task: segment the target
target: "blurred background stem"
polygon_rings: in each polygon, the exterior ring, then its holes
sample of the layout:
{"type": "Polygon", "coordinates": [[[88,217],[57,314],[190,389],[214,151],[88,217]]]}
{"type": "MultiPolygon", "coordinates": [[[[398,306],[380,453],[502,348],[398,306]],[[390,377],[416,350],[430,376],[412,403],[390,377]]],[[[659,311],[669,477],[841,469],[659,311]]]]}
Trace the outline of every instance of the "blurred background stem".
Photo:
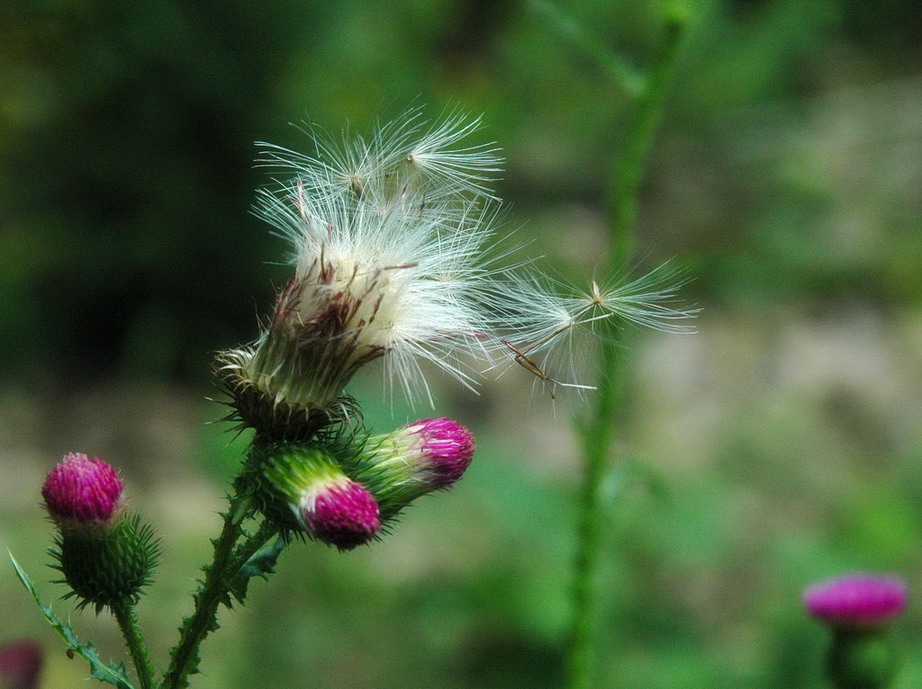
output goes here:
{"type": "MultiPolygon", "coordinates": [[[[603,524],[603,513],[600,488],[607,472],[622,388],[623,347],[610,346],[603,349],[597,391],[592,399],[593,405],[588,422],[581,427],[581,439],[584,473],[579,502],[576,560],[574,565],[573,614],[566,668],[568,689],[584,689],[591,686],[593,652],[598,592],[597,576],[603,524]]],[[[606,274],[611,275],[623,270],[631,259],[635,242],[633,229],[636,212],[638,188],[643,177],[649,152],[661,113],[688,16],[677,6],[667,11],[664,35],[647,75],[630,105],[622,146],[615,161],[608,198],[610,219],[610,248],[606,274]]]]}

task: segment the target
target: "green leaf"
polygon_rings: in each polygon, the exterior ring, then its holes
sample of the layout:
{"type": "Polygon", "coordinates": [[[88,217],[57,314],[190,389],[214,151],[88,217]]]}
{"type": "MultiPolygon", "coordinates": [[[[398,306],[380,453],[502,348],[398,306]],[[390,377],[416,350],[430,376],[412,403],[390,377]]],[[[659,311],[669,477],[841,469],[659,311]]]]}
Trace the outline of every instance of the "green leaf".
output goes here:
{"type": "Polygon", "coordinates": [[[111,684],[122,689],[134,689],[133,685],[128,681],[126,669],[123,664],[107,664],[101,660],[95,647],[90,642],[82,643],[70,625],[61,621],[49,605],[42,602],[34,585],[10,552],[11,561],[19,579],[35,601],[45,618],[66,643],[69,649],[86,660],[90,664],[92,678],[111,684]]]}
{"type": "Polygon", "coordinates": [[[274,572],[278,557],[287,544],[285,537],[280,536],[272,543],[266,544],[251,556],[242,566],[230,582],[229,591],[238,602],[242,603],[246,597],[249,580],[255,576],[260,576],[265,579],[274,572]]]}

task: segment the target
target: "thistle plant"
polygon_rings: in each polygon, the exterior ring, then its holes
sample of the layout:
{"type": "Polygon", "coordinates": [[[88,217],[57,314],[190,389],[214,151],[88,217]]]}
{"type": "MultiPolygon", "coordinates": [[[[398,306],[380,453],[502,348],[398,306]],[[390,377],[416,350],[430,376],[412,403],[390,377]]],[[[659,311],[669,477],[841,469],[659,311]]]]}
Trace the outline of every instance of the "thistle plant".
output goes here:
{"type": "MultiPolygon", "coordinates": [[[[194,610],[183,620],[165,670],[158,669],[147,650],[134,606],[152,581],[160,552],[154,530],[128,511],[124,483],[112,465],[82,454],[70,454],[50,472],[41,494],[58,533],[51,554],[77,606],[110,611],[120,624],[140,688],[181,689],[199,670],[201,643],[218,628],[217,610],[246,602],[250,579],[272,575],[282,552],[307,540],[346,551],[383,542],[406,507],[424,495],[445,490],[462,478],[476,451],[474,436],[461,422],[446,418],[425,418],[381,434],[365,426],[361,402],[346,392],[354,373],[375,361],[383,365],[388,382],[411,398],[435,403],[419,362],[428,361],[466,387],[476,387],[482,372],[518,365],[552,396],[567,389],[590,390],[562,354],[583,346],[583,335],[610,345],[627,323],[675,331],[692,312],[673,306],[679,281],[668,266],[639,279],[615,275],[578,289],[546,280],[530,262],[527,275],[498,265],[490,250],[497,233],[500,203],[490,187],[503,163],[496,145],[467,143],[481,122],[453,112],[431,124],[416,109],[364,138],[345,139],[343,144],[310,127],[313,149],[305,155],[263,143],[258,163],[270,169],[273,180],[258,192],[255,213],[291,243],[292,278],[281,288],[255,342],[218,353],[214,373],[230,410],[226,421],[253,433],[229,495],[222,528],[194,595],[194,610]]],[[[134,687],[123,664],[108,664],[40,599],[33,584],[16,564],[17,573],[70,650],[88,660],[94,678],[121,687],[134,687]]]]}
{"type": "Polygon", "coordinates": [[[838,577],[813,584],[804,591],[803,598],[804,607],[811,616],[829,627],[833,636],[826,663],[827,671],[832,686],[838,689],[885,689],[890,686],[898,668],[897,656],[887,632],[889,626],[906,608],[908,596],[906,584],[901,578],[891,575],[859,573],[838,577]]]}

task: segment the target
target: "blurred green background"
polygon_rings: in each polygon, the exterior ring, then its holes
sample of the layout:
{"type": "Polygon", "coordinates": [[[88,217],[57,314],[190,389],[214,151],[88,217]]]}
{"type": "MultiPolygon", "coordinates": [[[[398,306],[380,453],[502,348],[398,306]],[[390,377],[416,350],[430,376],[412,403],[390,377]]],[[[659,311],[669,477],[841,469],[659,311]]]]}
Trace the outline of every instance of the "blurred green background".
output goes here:
{"type": "MultiPolygon", "coordinates": [[[[248,212],[264,173],[252,166],[257,139],[303,149],[307,139],[288,123],[309,119],[336,133],[422,104],[433,117],[452,105],[485,116],[484,141],[499,141],[509,162],[498,190],[510,207],[506,228],[562,275],[584,280],[605,250],[606,193],[627,103],[620,91],[526,4],[516,2],[403,0],[392,2],[8,0],[0,8],[0,538],[32,574],[47,600],[64,593],[44,566],[50,529],[38,505],[43,474],[68,450],[98,454],[121,468],[136,508],[159,526],[165,553],[157,585],[139,608],[157,661],[162,662],[219,522],[216,514],[245,443],[224,431],[209,372],[214,351],[250,340],[287,268],[277,264],[288,248],[248,212]]],[[[798,598],[804,584],[854,568],[894,570],[922,592],[922,22],[916,0],[703,0],[691,5],[694,18],[641,195],[638,258],[645,268],[674,256],[695,278],[683,295],[703,308],[694,337],[632,332],[627,410],[619,422],[619,458],[634,470],[613,475],[608,492],[612,525],[603,560],[599,686],[621,689],[821,687],[825,631],[804,617],[798,598]]],[[[582,404],[532,396],[528,374],[514,370],[475,395],[437,379],[437,414],[455,416],[475,430],[480,448],[471,472],[452,493],[422,500],[384,542],[343,556],[316,544],[290,548],[272,582],[255,583],[248,608],[222,615],[223,632],[206,642],[200,689],[272,687],[481,689],[560,686],[579,466],[570,422],[582,404]]],[[[641,68],[662,31],[660,2],[561,1],[559,7],[641,68]]],[[[89,671],[70,659],[5,565],[0,570],[0,641],[34,635],[49,649],[43,688],[75,687],[89,671]]],[[[373,426],[386,429],[434,412],[384,398],[374,372],[353,386],[373,426]]],[[[922,614],[914,607],[895,629],[906,656],[898,688],[922,687],[922,614]]],[[[111,658],[123,657],[114,623],[86,612],[71,617],[111,658]]]]}

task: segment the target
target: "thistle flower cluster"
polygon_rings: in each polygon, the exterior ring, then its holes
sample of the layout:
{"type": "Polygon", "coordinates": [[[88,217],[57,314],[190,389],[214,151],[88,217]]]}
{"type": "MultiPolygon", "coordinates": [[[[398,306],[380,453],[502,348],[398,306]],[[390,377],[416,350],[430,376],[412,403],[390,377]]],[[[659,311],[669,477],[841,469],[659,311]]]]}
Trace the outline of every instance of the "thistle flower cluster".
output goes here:
{"type": "Polygon", "coordinates": [[[249,465],[263,511],[284,530],[304,532],[345,550],[374,537],[386,523],[420,495],[457,482],[470,462],[475,442],[469,432],[451,419],[428,419],[384,435],[371,435],[360,429],[360,405],[344,391],[355,372],[372,361],[383,361],[387,380],[412,398],[417,391],[432,400],[419,362],[428,361],[471,388],[477,383],[478,365],[486,371],[508,362],[520,365],[551,389],[589,387],[575,382],[575,367],[564,379],[546,369],[556,350],[579,350],[582,333],[606,338],[627,322],[680,332],[688,328],[679,322],[694,312],[671,307],[677,285],[674,271],[665,267],[634,281],[593,282],[584,295],[545,279],[492,266],[487,257],[498,223],[499,199],[490,191],[490,183],[501,171],[502,160],[494,144],[466,144],[481,122],[453,113],[429,126],[415,110],[367,138],[344,138],[343,145],[312,129],[314,151],[305,155],[263,143],[260,163],[272,169],[277,180],[259,191],[256,213],[291,243],[294,275],[280,291],[272,314],[255,343],[219,354],[218,373],[239,425],[257,430],[249,465]]]}
{"type": "Polygon", "coordinates": [[[109,527],[123,506],[124,485],[114,468],[98,458],[91,459],[81,453],[69,453],[48,475],[42,489],[42,495],[51,518],[61,528],[109,527]]]}
{"type": "Polygon", "coordinates": [[[868,574],[857,573],[825,580],[812,585],[804,591],[803,598],[806,610],[813,617],[835,628],[873,629],[883,627],[903,612],[907,603],[907,587],[902,579],[892,575],[868,574]]]}
{"type": "Polygon", "coordinates": [[[385,435],[331,440],[323,438],[313,442],[281,442],[251,451],[252,475],[261,512],[287,534],[307,535],[345,551],[375,539],[406,506],[423,495],[450,487],[460,479],[472,461],[475,445],[472,433],[454,420],[441,418],[422,420],[385,435]]]}
{"type": "MultiPolygon", "coordinates": [[[[684,320],[695,313],[673,306],[681,277],[667,266],[638,279],[593,280],[582,292],[537,275],[500,267],[492,249],[501,214],[490,184],[500,174],[503,161],[495,145],[467,143],[481,123],[454,112],[430,125],[414,110],[368,137],[344,137],[342,143],[311,129],[314,149],[305,155],[264,143],[259,163],[274,170],[275,180],[259,191],[255,212],[292,244],[293,275],[282,288],[254,343],[219,353],[215,372],[239,428],[254,431],[208,564],[193,596],[195,610],[183,620],[162,683],[158,683],[133,610],[156,565],[160,548],[151,528],[125,510],[125,485],[110,464],[75,452],[48,473],[41,495],[57,533],[51,554],[79,607],[109,608],[118,621],[143,688],[181,689],[198,669],[200,642],[218,627],[217,608],[245,601],[249,579],[273,573],[279,553],[294,539],[314,539],[346,552],[381,537],[412,502],[427,494],[448,489],[460,480],[472,462],[476,442],[470,431],[452,418],[425,418],[381,434],[365,427],[360,404],[345,391],[355,373],[372,362],[382,363],[388,381],[412,399],[419,393],[433,403],[421,364],[427,362],[472,389],[482,372],[517,363],[553,394],[560,388],[586,389],[570,356],[584,347],[583,335],[610,340],[628,323],[685,333],[684,320]]],[[[89,661],[95,677],[119,686],[130,686],[123,666],[102,663],[92,645],[81,644],[69,626],[42,605],[30,581],[17,565],[17,574],[71,649],[89,661]]]]}

